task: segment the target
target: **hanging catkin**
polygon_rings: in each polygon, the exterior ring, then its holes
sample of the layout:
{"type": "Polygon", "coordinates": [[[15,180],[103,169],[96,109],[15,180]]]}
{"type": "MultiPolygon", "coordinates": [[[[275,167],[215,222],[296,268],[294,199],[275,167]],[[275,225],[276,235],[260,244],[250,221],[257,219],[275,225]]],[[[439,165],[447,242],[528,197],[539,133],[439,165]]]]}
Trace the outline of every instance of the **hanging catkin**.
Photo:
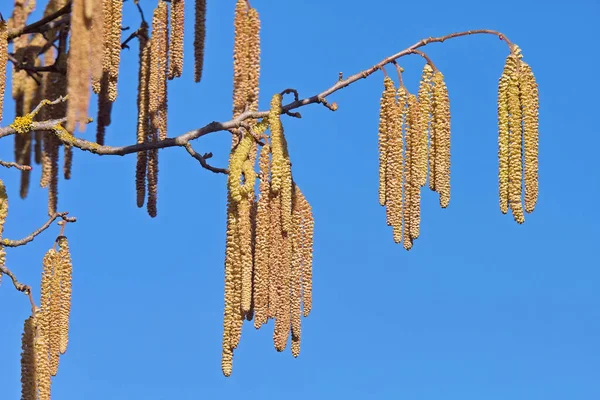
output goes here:
{"type": "Polygon", "coordinates": [[[425,64],[422,74],[418,94],[418,103],[419,107],[418,114],[418,127],[417,132],[418,138],[417,142],[418,182],[419,186],[424,186],[427,180],[428,140],[429,125],[431,120],[432,102],[431,98],[432,92],[431,79],[432,81],[433,70],[430,64],[425,64]]]}
{"type": "Polygon", "coordinates": [[[24,323],[24,327],[22,336],[21,369],[21,399],[26,400],[35,400],[37,397],[36,365],[35,348],[36,324],[36,318],[34,313],[33,315],[26,319],[24,323]]]}
{"type": "Polygon", "coordinates": [[[165,2],[160,1],[155,9],[152,24],[151,58],[149,92],[149,109],[152,125],[152,129],[158,131],[158,138],[163,141],[167,136],[167,76],[168,70],[167,66],[168,56],[168,7],[165,2]]]}
{"type": "Polygon", "coordinates": [[[67,238],[64,235],[56,239],[59,246],[57,269],[56,273],[60,283],[60,292],[56,299],[59,304],[59,313],[55,322],[59,328],[59,348],[60,354],[64,354],[67,350],[68,342],[69,322],[71,306],[72,284],[72,262],[67,238]]]}
{"type": "Polygon", "coordinates": [[[498,91],[498,148],[499,170],[499,193],[500,209],[505,215],[508,211],[508,202],[509,198],[508,194],[509,180],[509,123],[508,100],[509,68],[507,63],[499,80],[498,91]]]}
{"type": "Polygon", "coordinates": [[[538,196],[538,110],[539,106],[538,93],[538,87],[533,73],[529,65],[521,61],[519,79],[520,96],[522,105],[523,123],[524,156],[525,182],[525,193],[524,197],[525,203],[525,212],[530,213],[534,210],[538,196]]]}
{"type": "Polygon", "coordinates": [[[390,111],[393,106],[395,94],[395,90],[393,81],[387,75],[384,79],[384,88],[380,102],[379,125],[379,134],[378,138],[379,148],[379,202],[382,207],[386,204],[386,180],[387,158],[388,151],[387,149],[389,138],[388,138],[390,119],[390,111]]]}
{"type": "Polygon", "coordinates": [[[204,58],[205,41],[206,31],[206,0],[195,0],[195,22],[194,45],[194,57],[195,61],[194,78],[195,82],[200,82],[202,77],[204,58]]]}
{"type": "Polygon", "coordinates": [[[269,214],[270,184],[269,180],[270,158],[270,149],[269,145],[264,145],[261,150],[259,161],[260,176],[259,191],[260,192],[257,206],[254,263],[254,325],[257,329],[267,322],[268,316],[269,252],[269,237],[270,219],[269,214]]]}
{"type": "Polygon", "coordinates": [[[246,102],[250,111],[258,111],[259,86],[260,68],[260,19],[258,11],[254,8],[250,8],[248,12],[248,71],[247,98],[246,102]]]}
{"type": "Polygon", "coordinates": [[[420,233],[420,193],[421,187],[420,183],[421,171],[421,152],[419,147],[421,143],[421,136],[419,130],[419,104],[415,95],[410,94],[408,98],[409,108],[409,117],[408,128],[410,131],[410,146],[411,150],[410,163],[410,178],[409,182],[410,194],[410,236],[412,240],[417,239],[420,233]]]}
{"type": "Polygon", "coordinates": [[[388,135],[387,149],[386,188],[386,212],[388,225],[393,226],[393,238],[396,243],[401,242],[402,230],[402,166],[403,162],[402,157],[403,138],[402,131],[402,109],[407,100],[406,95],[406,91],[401,87],[398,91],[398,96],[392,105],[390,112],[389,130],[388,135]]]}
{"type": "Polygon", "coordinates": [[[508,70],[508,98],[509,144],[508,148],[509,154],[509,185],[508,189],[509,205],[512,211],[513,216],[516,222],[520,223],[524,223],[524,216],[522,204],[522,121],[522,114],[521,103],[519,95],[519,55],[511,53],[506,60],[506,67],[508,70]]]}
{"type": "Polygon", "coordinates": [[[434,84],[433,89],[433,125],[435,144],[435,163],[434,170],[435,190],[440,194],[440,204],[442,208],[446,208],[449,204],[450,198],[450,130],[450,106],[448,92],[443,75],[440,71],[435,71],[432,80],[434,84]]]}
{"type": "MultiPolygon", "coordinates": [[[[122,27],[122,16],[123,0],[104,0],[105,6],[104,20],[105,50],[105,64],[103,69],[108,73],[108,97],[111,102],[115,101],[117,97],[117,87],[120,63],[122,27]]],[[[160,1],[159,6],[164,2],[160,1]]]]}
{"type": "Polygon", "coordinates": [[[6,21],[0,21],[0,124],[2,121],[3,99],[4,99],[7,72],[6,68],[8,61],[8,30],[6,21]]]}
{"type": "Polygon", "coordinates": [[[249,40],[248,8],[246,0],[238,0],[236,4],[234,23],[234,52],[233,56],[234,60],[233,95],[233,116],[236,117],[244,111],[246,105],[248,84],[247,80],[248,76],[248,55],[249,48],[248,44],[249,40]]]}
{"type": "Polygon", "coordinates": [[[71,38],[69,46],[69,52],[67,74],[69,102],[68,101],[67,120],[65,127],[69,132],[74,132],[76,128],[83,132],[87,115],[90,95],[89,82],[91,72],[90,59],[90,30],[92,21],[85,16],[85,0],[74,0],[72,6],[71,29],[71,38]]]}
{"type": "MultiPolygon", "coordinates": [[[[137,144],[143,144],[150,133],[149,106],[149,85],[150,51],[150,42],[148,38],[148,26],[144,21],[140,29],[139,42],[139,53],[138,66],[139,70],[138,77],[138,87],[137,108],[138,112],[137,131],[137,144]]],[[[136,174],[136,203],[139,208],[143,207],[145,201],[146,189],[145,183],[146,179],[148,155],[148,151],[141,151],[137,153],[136,174]]]]}
{"type": "Polygon", "coordinates": [[[225,376],[230,376],[232,371],[233,350],[231,345],[232,339],[232,331],[235,314],[234,307],[234,288],[235,290],[234,277],[235,269],[238,268],[238,253],[236,238],[237,224],[233,199],[228,194],[227,215],[226,240],[225,269],[225,282],[224,289],[225,295],[224,318],[223,334],[222,353],[222,371],[225,376]]]}
{"type": "Polygon", "coordinates": [[[184,55],[184,0],[173,0],[171,3],[171,24],[169,50],[169,66],[168,79],[172,79],[182,76],[184,55]]]}

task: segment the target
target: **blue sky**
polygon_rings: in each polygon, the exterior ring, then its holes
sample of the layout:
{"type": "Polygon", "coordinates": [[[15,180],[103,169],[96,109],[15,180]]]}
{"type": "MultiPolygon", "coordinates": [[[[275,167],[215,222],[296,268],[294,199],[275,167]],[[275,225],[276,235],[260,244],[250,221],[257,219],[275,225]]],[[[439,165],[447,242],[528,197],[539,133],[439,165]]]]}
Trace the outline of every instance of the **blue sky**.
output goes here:
{"type": "MultiPolygon", "coordinates": [[[[446,77],[452,109],[452,198],[449,209],[440,210],[435,193],[423,191],[421,236],[410,253],[394,243],[377,198],[377,126],[382,73],[355,84],[330,97],[341,107],[334,113],[317,105],[302,109],[302,120],[284,119],[296,180],[311,203],[315,213],[314,309],[304,323],[300,358],[273,350],[272,322],[258,331],[246,323],[230,379],[223,378],[220,368],[223,297],[223,264],[225,237],[225,178],[204,170],[179,147],[160,152],[158,218],[151,219],[135,206],[135,156],[111,157],[75,152],[72,181],[60,181],[59,208],[79,218],[67,231],[73,254],[74,272],[70,343],[53,384],[54,399],[198,399],[202,398],[293,399],[315,398],[444,400],[600,399],[600,296],[597,290],[600,279],[596,250],[600,224],[597,150],[600,146],[598,127],[593,125],[600,83],[594,70],[600,61],[593,40],[600,6],[597,1],[431,1],[426,4],[416,2],[339,0],[252,1],[262,18],[261,108],[265,109],[272,94],[291,86],[307,97],[333,85],[340,71],[349,76],[426,37],[479,28],[499,29],[521,48],[540,85],[540,200],[522,227],[498,210],[496,91],[508,47],[493,36],[460,38],[424,48],[446,77]]],[[[204,82],[193,84],[193,1],[187,3],[185,75],[169,85],[169,132],[173,136],[215,120],[228,120],[231,114],[233,22],[234,0],[209,2],[204,82]]],[[[0,331],[0,399],[18,399],[21,322],[29,315],[28,301],[6,281],[0,288],[2,319],[0,331]]],[[[18,172],[0,169],[11,199],[5,237],[21,238],[46,220],[46,191],[37,187],[39,168],[33,173],[33,187],[27,201],[18,198],[18,172]]],[[[123,54],[118,101],[107,136],[108,145],[130,144],[135,140],[136,43],[123,54]]],[[[8,252],[7,265],[39,295],[41,260],[59,230],[53,229],[38,237],[31,245],[8,252]]],[[[194,142],[195,150],[214,152],[213,165],[226,166],[230,135],[222,131],[194,142]]],[[[416,91],[422,63],[419,56],[401,59],[409,89],[416,91]]],[[[136,27],[139,17],[130,1],[125,4],[125,24],[136,27]]],[[[12,137],[1,141],[0,159],[12,161],[12,137]]],[[[5,102],[4,125],[13,117],[13,101],[5,102]]],[[[2,2],[0,12],[9,16],[12,2],[2,2]]],[[[156,2],[143,0],[147,17],[156,2]]],[[[94,138],[94,124],[84,136],[94,138]]]]}

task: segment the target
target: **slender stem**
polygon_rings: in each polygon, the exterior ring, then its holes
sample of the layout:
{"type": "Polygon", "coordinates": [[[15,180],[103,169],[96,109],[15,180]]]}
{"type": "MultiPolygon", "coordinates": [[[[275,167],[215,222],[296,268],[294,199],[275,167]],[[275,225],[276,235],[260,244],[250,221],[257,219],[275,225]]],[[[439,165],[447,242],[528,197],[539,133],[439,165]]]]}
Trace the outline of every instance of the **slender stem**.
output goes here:
{"type": "Polygon", "coordinates": [[[11,42],[15,38],[24,34],[32,33],[37,32],[42,32],[38,29],[49,23],[55,20],[61,16],[67,14],[71,12],[71,7],[72,3],[70,0],[65,6],[53,13],[37,21],[22,28],[14,30],[8,33],[8,41],[11,42]]]}
{"type": "Polygon", "coordinates": [[[76,217],[68,217],[68,212],[62,212],[60,213],[56,213],[48,219],[49,220],[36,230],[29,235],[23,238],[18,240],[2,239],[0,244],[6,247],[17,247],[22,246],[34,240],[36,236],[40,235],[43,232],[50,227],[50,226],[56,219],[61,218],[66,222],[76,222],[76,217]]]}

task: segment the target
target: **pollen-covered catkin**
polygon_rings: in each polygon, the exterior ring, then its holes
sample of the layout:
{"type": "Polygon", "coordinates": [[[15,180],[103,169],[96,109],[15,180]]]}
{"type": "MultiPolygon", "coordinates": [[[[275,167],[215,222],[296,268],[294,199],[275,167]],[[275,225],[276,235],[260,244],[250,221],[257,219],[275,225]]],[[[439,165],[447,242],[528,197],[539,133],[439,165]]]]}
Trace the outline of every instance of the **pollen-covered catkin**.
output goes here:
{"type": "Polygon", "coordinates": [[[283,183],[284,174],[284,170],[286,167],[285,146],[283,134],[283,127],[280,118],[282,96],[279,94],[275,94],[272,98],[270,105],[270,109],[268,117],[271,133],[272,166],[271,167],[271,190],[274,195],[279,194],[283,183]]]}
{"type": "Polygon", "coordinates": [[[249,32],[248,5],[246,0],[238,0],[236,4],[234,23],[234,50],[233,55],[234,63],[233,67],[234,71],[233,84],[233,116],[236,117],[244,111],[246,105],[248,81],[248,70],[249,32]]]}
{"type": "Polygon", "coordinates": [[[104,23],[106,40],[106,49],[109,59],[107,67],[104,68],[108,73],[109,80],[108,85],[108,97],[111,102],[115,101],[117,97],[117,86],[119,73],[121,49],[122,23],[122,18],[123,0],[103,0],[109,3],[109,12],[110,16],[107,18],[107,13],[103,14],[105,19],[104,23]]]}
{"type": "Polygon", "coordinates": [[[390,119],[390,111],[393,106],[395,94],[395,90],[393,80],[387,76],[384,79],[384,88],[380,102],[379,126],[378,133],[379,155],[379,202],[382,207],[386,204],[386,177],[388,146],[389,136],[388,138],[390,119]]]}
{"type": "Polygon", "coordinates": [[[281,274],[283,241],[281,225],[281,204],[279,196],[275,196],[271,190],[270,197],[270,221],[269,244],[269,299],[268,314],[269,318],[276,318],[279,301],[277,287],[281,274]]]}
{"type": "Polygon", "coordinates": [[[60,248],[58,253],[57,272],[60,283],[60,292],[58,299],[60,305],[58,319],[55,323],[59,326],[59,348],[60,354],[64,354],[67,350],[68,342],[69,322],[71,306],[72,284],[72,261],[67,238],[64,236],[58,237],[58,244],[60,248]]]}
{"type": "Polygon", "coordinates": [[[509,124],[508,97],[509,71],[506,65],[500,79],[499,78],[498,93],[498,150],[499,172],[499,202],[501,212],[505,214],[508,212],[509,164],[509,124]]]}
{"type": "Polygon", "coordinates": [[[248,69],[247,98],[246,102],[250,111],[257,111],[258,109],[259,86],[260,68],[260,17],[258,11],[254,8],[250,8],[248,12],[248,69]]]}
{"type": "Polygon", "coordinates": [[[163,141],[167,136],[167,76],[168,70],[167,66],[168,58],[168,7],[165,2],[160,1],[155,10],[152,22],[151,58],[149,91],[149,110],[153,129],[158,131],[158,138],[163,141]]]}
{"type": "Polygon", "coordinates": [[[71,37],[69,47],[69,52],[67,72],[67,77],[68,85],[67,90],[69,97],[67,113],[67,121],[65,127],[69,132],[74,132],[77,127],[80,132],[84,130],[90,96],[89,81],[91,75],[90,64],[90,34],[91,20],[86,18],[84,7],[85,7],[84,0],[74,0],[72,8],[71,27],[71,37]]]}
{"type": "Polygon", "coordinates": [[[539,106],[538,93],[538,87],[533,72],[528,64],[521,62],[519,81],[523,118],[524,161],[524,170],[525,192],[524,199],[526,212],[530,213],[534,210],[538,196],[538,143],[539,139],[538,128],[538,110],[539,106]]]}
{"type": "Polygon", "coordinates": [[[195,61],[194,78],[195,82],[201,82],[204,60],[205,39],[206,33],[206,0],[195,0],[195,23],[194,46],[194,57],[195,61]]]}
{"type": "Polygon", "coordinates": [[[8,30],[6,21],[0,21],[0,124],[2,121],[2,116],[3,102],[5,90],[6,80],[6,68],[8,61],[8,30]]]}
{"type": "Polygon", "coordinates": [[[418,93],[418,102],[419,106],[418,117],[418,128],[417,132],[418,138],[417,145],[418,175],[418,182],[420,186],[424,186],[427,180],[428,148],[428,138],[429,126],[431,121],[432,103],[432,83],[433,69],[430,64],[425,64],[423,70],[418,93]]]}
{"type": "MultiPolygon", "coordinates": [[[[149,118],[149,79],[150,57],[150,44],[147,35],[147,31],[148,27],[146,23],[142,22],[140,35],[139,35],[138,84],[137,108],[138,112],[137,131],[136,143],[140,144],[144,143],[149,134],[151,128],[149,118]]],[[[145,185],[147,169],[148,152],[144,151],[137,152],[136,173],[136,203],[139,208],[143,207],[145,201],[146,189],[145,185]]]]}
{"type": "Polygon", "coordinates": [[[259,195],[257,207],[254,261],[254,308],[255,312],[254,321],[254,325],[257,329],[267,322],[268,316],[269,252],[269,240],[270,218],[269,212],[270,186],[269,178],[270,156],[270,147],[267,143],[261,150],[259,160],[259,176],[260,180],[259,187],[259,195]]]}
{"type": "Polygon", "coordinates": [[[302,250],[301,259],[302,270],[301,274],[302,286],[303,316],[307,317],[312,309],[312,298],[313,254],[314,232],[314,219],[311,206],[299,188],[297,188],[296,197],[299,204],[299,212],[302,216],[302,227],[301,246],[302,250]]]}
{"type": "Polygon", "coordinates": [[[21,367],[21,399],[26,400],[35,400],[37,396],[36,364],[35,349],[36,321],[35,313],[25,320],[22,338],[21,367]]]}
{"type": "Polygon", "coordinates": [[[0,178],[0,240],[3,236],[4,224],[5,224],[8,212],[8,198],[4,182],[0,178]]]}
{"type": "Polygon", "coordinates": [[[237,231],[235,209],[233,201],[228,194],[227,215],[226,240],[225,269],[224,300],[224,316],[223,331],[222,354],[222,371],[225,376],[230,376],[232,369],[232,365],[233,353],[231,343],[232,330],[234,315],[234,270],[237,266],[239,261],[236,238],[237,231]]]}
{"type": "Polygon", "coordinates": [[[99,93],[100,85],[100,81],[104,74],[103,62],[99,62],[104,58],[105,31],[104,18],[104,2],[109,0],[94,0],[91,18],[90,35],[90,44],[91,70],[92,89],[95,93],[99,93]]]}
{"type": "Polygon", "coordinates": [[[508,95],[509,129],[509,206],[516,222],[520,223],[524,223],[524,216],[522,204],[522,137],[522,114],[521,103],[519,95],[519,56],[515,54],[511,54],[507,57],[506,66],[509,72],[508,95]]]}
{"type": "Polygon", "coordinates": [[[435,139],[435,169],[434,167],[435,190],[440,194],[440,207],[445,208],[449,205],[450,197],[450,165],[451,160],[450,145],[451,136],[450,121],[450,105],[448,93],[443,74],[436,70],[432,79],[434,84],[433,89],[433,103],[435,139]]]}
{"type": "Polygon", "coordinates": [[[241,311],[245,314],[250,311],[252,295],[252,274],[253,270],[252,243],[250,204],[247,197],[245,195],[237,205],[239,217],[238,230],[238,238],[239,242],[242,272],[242,279],[241,283],[242,287],[241,307],[241,311]]]}
{"type": "Polygon", "coordinates": [[[408,126],[410,134],[406,137],[410,139],[410,177],[408,186],[410,191],[410,226],[409,235],[412,240],[417,239],[420,233],[420,192],[421,188],[420,181],[420,158],[419,147],[420,143],[419,126],[419,104],[415,95],[410,94],[408,98],[409,107],[408,126]]]}
{"type": "Polygon", "coordinates": [[[403,162],[402,157],[403,138],[402,131],[402,109],[407,99],[405,89],[401,86],[398,91],[398,98],[392,103],[392,107],[390,115],[387,149],[386,187],[386,211],[388,223],[393,229],[393,238],[396,243],[401,242],[402,230],[402,166],[403,162]]]}
{"type": "Polygon", "coordinates": [[[184,54],[184,0],[173,0],[171,4],[172,5],[171,14],[171,24],[169,50],[169,68],[168,79],[173,79],[182,75],[184,54]]]}
{"type": "Polygon", "coordinates": [[[292,255],[291,260],[291,316],[292,338],[292,353],[294,357],[298,356],[300,351],[301,327],[302,305],[302,257],[303,252],[302,245],[302,222],[303,216],[301,212],[301,198],[298,196],[299,188],[294,184],[293,201],[293,228],[291,234],[292,255]]]}

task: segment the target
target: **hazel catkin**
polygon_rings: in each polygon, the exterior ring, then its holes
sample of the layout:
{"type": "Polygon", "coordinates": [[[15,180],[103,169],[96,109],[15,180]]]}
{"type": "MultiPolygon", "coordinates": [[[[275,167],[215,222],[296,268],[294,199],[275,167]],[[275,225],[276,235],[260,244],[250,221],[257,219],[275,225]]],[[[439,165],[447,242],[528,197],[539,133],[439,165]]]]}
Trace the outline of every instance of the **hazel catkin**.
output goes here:
{"type": "Polygon", "coordinates": [[[524,159],[524,186],[525,192],[524,196],[525,210],[529,214],[534,210],[538,197],[538,143],[539,139],[538,128],[538,110],[539,106],[538,93],[538,87],[533,73],[529,65],[521,60],[519,79],[520,98],[522,106],[524,159]]]}
{"type": "Polygon", "coordinates": [[[499,80],[498,91],[498,149],[499,171],[499,199],[501,212],[505,214],[508,212],[508,203],[509,197],[508,193],[509,181],[509,126],[508,95],[509,72],[506,66],[499,80]]]}
{"type": "Polygon", "coordinates": [[[171,3],[171,27],[169,39],[169,66],[168,79],[173,79],[181,76],[183,71],[184,47],[184,0],[173,0],[171,3]]]}
{"type": "Polygon", "coordinates": [[[21,399],[26,400],[35,400],[37,397],[37,373],[35,351],[36,321],[35,313],[25,320],[22,337],[21,368],[21,399]]]}
{"type": "Polygon", "coordinates": [[[194,77],[195,82],[201,82],[204,60],[205,39],[206,33],[206,0],[195,0],[195,22],[194,45],[194,58],[195,62],[194,77]]]}
{"type": "Polygon", "coordinates": [[[3,101],[5,92],[6,78],[6,68],[8,61],[8,29],[6,21],[0,21],[0,124],[2,121],[2,117],[3,101]]]}
{"type": "Polygon", "coordinates": [[[384,79],[384,88],[380,102],[379,127],[378,139],[379,149],[379,202],[382,207],[386,204],[386,186],[387,152],[389,137],[390,111],[392,109],[394,101],[395,91],[394,85],[392,79],[387,76],[384,79]]]}
{"type": "Polygon", "coordinates": [[[429,126],[431,121],[432,103],[432,84],[433,68],[427,62],[423,69],[418,94],[418,121],[416,154],[418,177],[418,184],[423,187],[427,181],[428,153],[428,138],[429,126]]]}

